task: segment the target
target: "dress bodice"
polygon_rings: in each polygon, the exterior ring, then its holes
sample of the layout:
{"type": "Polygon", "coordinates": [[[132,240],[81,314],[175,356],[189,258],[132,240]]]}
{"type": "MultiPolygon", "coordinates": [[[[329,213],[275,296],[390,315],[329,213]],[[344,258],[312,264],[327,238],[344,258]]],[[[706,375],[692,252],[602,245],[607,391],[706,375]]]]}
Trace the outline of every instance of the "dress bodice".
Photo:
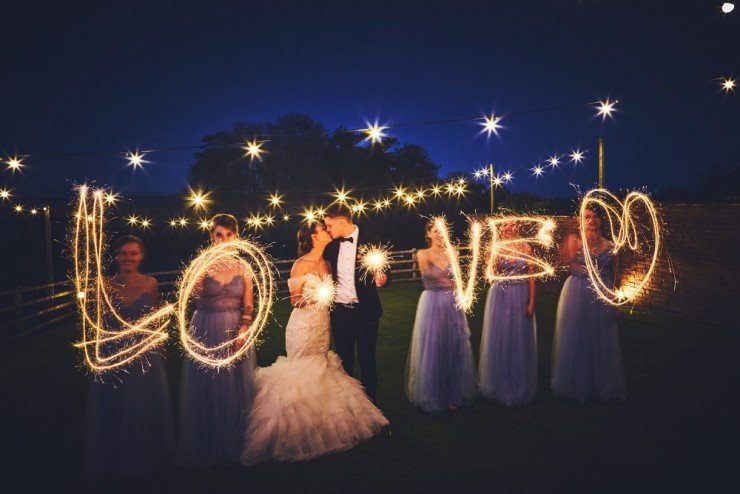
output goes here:
{"type": "MultiPolygon", "coordinates": [[[[323,357],[328,353],[330,340],[329,323],[329,312],[327,308],[312,304],[306,306],[293,308],[286,329],[286,352],[289,359],[319,356],[323,357]]],[[[314,279],[318,281],[322,278],[314,273],[308,273],[302,276],[288,279],[288,286],[291,291],[297,291],[308,281],[314,279]]]]}
{"type": "Polygon", "coordinates": [[[224,284],[210,276],[206,276],[203,280],[203,286],[202,291],[197,301],[196,306],[197,310],[218,311],[233,311],[242,309],[245,286],[243,277],[237,274],[233,276],[229,282],[224,284]]]}
{"type": "MultiPolygon", "coordinates": [[[[594,263],[599,272],[601,279],[605,282],[611,279],[611,270],[613,259],[612,249],[607,248],[596,256],[593,256],[594,263]]],[[[570,274],[574,276],[586,277],[588,275],[585,262],[583,249],[582,247],[578,249],[575,257],[570,264],[570,274]]]]}
{"type": "MultiPolygon", "coordinates": [[[[529,268],[525,259],[512,259],[502,256],[498,256],[496,260],[496,274],[500,276],[516,276],[527,275],[529,268]]],[[[517,279],[513,280],[504,280],[508,283],[522,283],[527,280],[521,279],[517,279]]]]}
{"type": "Polygon", "coordinates": [[[453,282],[451,268],[442,269],[433,263],[429,263],[427,269],[422,272],[422,281],[425,290],[437,291],[440,290],[448,290],[453,286],[453,282]]]}
{"type": "Polygon", "coordinates": [[[118,293],[115,298],[116,309],[123,320],[134,322],[142,318],[152,307],[152,297],[150,292],[145,291],[138,297],[130,303],[125,303],[118,293]]]}

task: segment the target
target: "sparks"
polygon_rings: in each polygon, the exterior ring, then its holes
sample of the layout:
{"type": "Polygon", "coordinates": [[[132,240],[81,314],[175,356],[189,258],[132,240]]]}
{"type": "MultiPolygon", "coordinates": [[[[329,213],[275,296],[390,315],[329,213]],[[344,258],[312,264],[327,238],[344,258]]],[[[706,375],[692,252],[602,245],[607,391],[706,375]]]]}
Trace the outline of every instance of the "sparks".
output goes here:
{"type": "Polygon", "coordinates": [[[267,152],[262,148],[265,143],[259,142],[255,139],[246,143],[243,149],[246,151],[246,156],[250,158],[250,161],[254,161],[256,159],[261,161],[263,154],[267,152]]]}
{"type": "Polygon", "coordinates": [[[336,293],[336,286],[330,274],[319,277],[315,276],[308,276],[302,288],[301,298],[301,302],[312,305],[322,309],[330,309],[333,305],[336,293]]]}
{"type": "Polygon", "coordinates": [[[460,263],[460,257],[457,246],[452,244],[448,225],[444,217],[437,217],[434,221],[435,227],[441,236],[451,266],[455,288],[456,301],[458,306],[466,311],[471,310],[475,297],[475,289],[479,259],[482,228],[480,223],[476,221],[472,222],[470,226],[469,241],[469,248],[471,252],[471,258],[467,267],[467,280],[464,280],[462,270],[460,263]]]}
{"type": "Polygon", "coordinates": [[[581,201],[579,217],[582,248],[588,276],[595,292],[603,301],[616,306],[623,305],[636,299],[644,287],[650,280],[656,267],[662,244],[661,224],[656,207],[646,194],[639,192],[629,192],[621,202],[616,196],[605,189],[595,189],[587,193],[581,201]],[[605,217],[614,245],[613,253],[616,255],[620,250],[629,248],[632,252],[649,252],[650,258],[647,269],[641,279],[634,280],[630,292],[624,291],[620,294],[608,281],[601,278],[597,262],[593,257],[588,246],[585,212],[594,206],[605,212],[605,217]],[[641,229],[632,210],[641,203],[649,218],[649,225],[643,229],[650,231],[650,235],[640,235],[641,229]],[[639,238],[644,237],[649,240],[652,235],[652,245],[643,245],[639,238]]]}
{"type": "Polygon", "coordinates": [[[611,117],[613,112],[617,111],[613,108],[619,100],[611,101],[607,99],[598,103],[598,110],[597,115],[602,117],[602,120],[604,120],[608,117],[611,117]]]}
{"type": "Polygon", "coordinates": [[[360,264],[363,271],[362,279],[368,276],[376,276],[383,273],[388,269],[390,264],[389,259],[389,251],[386,247],[377,245],[365,245],[361,247],[360,255],[361,259],[360,264]]]}
{"type": "Polygon", "coordinates": [[[522,249],[522,245],[539,245],[545,248],[551,248],[554,244],[552,233],[556,226],[554,221],[549,218],[520,216],[488,218],[488,226],[491,236],[491,242],[485,272],[485,277],[489,283],[520,280],[539,277],[552,276],[555,271],[553,266],[544,260],[522,249]],[[529,224],[537,230],[533,236],[517,236],[511,239],[500,238],[500,226],[513,222],[518,225],[529,224]],[[524,261],[533,268],[521,274],[515,274],[497,271],[497,262],[499,258],[524,261]]]}
{"type": "Polygon", "coordinates": [[[236,239],[231,241],[214,244],[201,252],[186,268],[178,285],[177,318],[181,343],[189,358],[202,365],[217,369],[224,368],[241,359],[257,342],[261,333],[269,319],[270,310],[275,297],[274,266],[260,247],[246,240],[236,239]],[[210,346],[195,338],[191,334],[188,313],[191,299],[199,282],[213,266],[224,263],[238,263],[241,272],[255,288],[254,299],[254,317],[246,334],[238,334],[220,344],[210,346]],[[236,346],[240,340],[242,345],[236,346]]]}
{"type": "Polygon", "coordinates": [[[99,373],[120,368],[134,362],[167,340],[166,328],[169,323],[167,316],[174,310],[174,306],[169,304],[157,308],[135,322],[125,320],[118,312],[119,308],[112,298],[105,281],[106,262],[103,255],[105,210],[105,202],[102,194],[93,194],[91,200],[87,187],[80,187],[72,247],[73,254],[75,291],[82,322],[82,340],[74,346],[83,350],[86,364],[92,371],[99,373]],[[112,320],[117,328],[109,326],[112,320]]]}

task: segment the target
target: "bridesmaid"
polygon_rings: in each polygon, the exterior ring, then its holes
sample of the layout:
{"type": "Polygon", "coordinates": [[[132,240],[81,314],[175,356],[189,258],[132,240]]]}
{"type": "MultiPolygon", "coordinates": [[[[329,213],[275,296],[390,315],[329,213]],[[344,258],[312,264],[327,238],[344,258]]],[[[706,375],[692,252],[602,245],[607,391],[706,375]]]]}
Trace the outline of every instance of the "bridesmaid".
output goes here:
{"type": "Polygon", "coordinates": [[[406,393],[410,401],[428,413],[437,413],[448,409],[453,410],[473,402],[475,395],[475,376],[469,329],[464,311],[456,307],[453,281],[449,259],[444,248],[441,237],[434,224],[431,220],[426,227],[426,234],[430,244],[429,248],[418,251],[417,256],[424,288],[419,300],[407,364],[405,380],[406,393]]]}
{"type": "MultiPolygon", "coordinates": [[[[246,427],[245,417],[249,412],[254,391],[254,351],[250,350],[246,357],[231,367],[217,370],[205,367],[187,357],[184,363],[180,405],[180,425],[181,433],[178,455],[179,463],[186,467],[206,467],[214,465],[238,463],[243,447],[243,439],[246,427]]],[[[247,333],[252,317],[253,292],[250,278],[235,264],[226,264],[215,267],[201,280],[195,290],[199,294],[190,326],[190,333],[200,342],[210,347],[216,346],[235,337],[237,333],[247,333]]],[[[228,214],[217,214],[212,219],[211,240],[214,244],[237,239],[238,226],[235,218],[228,214]]]]}
{"type": "MultiPolygon", "coordinates": [[[[85,474],[88,481],[94,482],[106,479],[116,479],[138,477],[165,469],[171,462],[174,455],[174,433],[170,398],[161,351],[157,349],[148,353],[140,360],[129,365],[124,372],[103,382],[95,381],[90,384],[87,407],[85,474]]],[[[157,283],[155,279],[139,273],[139,267],[144,257],[145,250],[142,242],[138,237],[127,235],[115,242],[117,273],[105,281],[122,319],[134,322],[145,316],[150,309],[157,304],[157,283]]],[[[115,327],[117,320],[110,316],[109,326],[115,327]]]]}
{"type": "Polygon", "coordinates": [[[563,253],[570,269],[570,274],[565,283],[559,299],[556,320],[552,388],[555,396],[572,399],[581,402],[592,400],[609,401],[627,398],[621,359],[616,320],[616,309],[600,299],[595,292],[586,271],[583,249],[588,249],[599,271],[599,275],[606,284],[613,284],[617,278],[618,266],[612,252],[614,244],[601,235],[602,218],[598,210],[587,210],[581,228],[585,228],[587,246],[582,245],[580,237],[574,234],[569,235],[563,247],[563,253]]]}
{"type": "MultiPolygon", "coordinates": [[[[506,406],[524,405],[534,400],[538,390],[535,306],[535,278],[524,279],[496,282],[492,284],[489,290],[485,307],[479,365],[479,390],[484,397],[506,406]]],[[[506,275],[525,275],[533,269],[525,260],[507,258],[504,254],[493,260],[496,273],[506,275]]],[[[503,239],[509,241],[517,239],[519,235],[518,224],[512,221],[501,225],[500,232],[503,239]]],[[[509,243],[512,254],[532,255],[531,246],[523,242],[509,243]]]]}

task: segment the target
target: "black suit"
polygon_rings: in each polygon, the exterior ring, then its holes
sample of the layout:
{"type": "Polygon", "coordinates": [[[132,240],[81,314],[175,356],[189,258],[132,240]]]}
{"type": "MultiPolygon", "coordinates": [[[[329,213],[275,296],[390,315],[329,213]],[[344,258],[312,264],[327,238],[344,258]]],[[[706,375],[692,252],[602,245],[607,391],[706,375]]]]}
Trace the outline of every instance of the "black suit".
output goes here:
{"type": "MultiPolygon", "coordinates": [[[[376,346],[379,324],[379,320],[383,312],[373,275],[364,276],[356,255],[355,261],[354,278],[358,302],[354,308],[348,308],[340,304],[336,304],[331,313],[331,331],[335,349],[342,361],[344,368],[348,375],[353,375],[355,351],[356,344],[360,365],[361,381],[369,397],[375,401],[377,384],[376,369],[376,346]]],[[[340,248],[340,241],[336,239],[325,248],[324,258],[330,262],[334,281],[337,282],[337,267],[340,248]]],[[[372,240],[360,230],[358,239],[357,252],[360,253],[360,247],[372,240]]]]}

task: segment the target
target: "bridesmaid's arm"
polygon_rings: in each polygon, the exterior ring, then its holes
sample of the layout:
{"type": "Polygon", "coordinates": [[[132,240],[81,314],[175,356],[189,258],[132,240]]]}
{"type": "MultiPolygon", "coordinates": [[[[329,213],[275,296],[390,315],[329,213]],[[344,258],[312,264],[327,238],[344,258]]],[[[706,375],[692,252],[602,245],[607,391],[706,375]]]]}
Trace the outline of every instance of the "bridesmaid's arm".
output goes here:
{"type": "Polygon", "coordinates": [[[158,294],[158,285],[156,279],[153,277],[149,277],[150,286],[149,289],[151,297],[152,303],[152,307],[157,307],[159,299],[158,294]]]}
{"type": "Polygon", "coordinates": [[[242,303],[242,313],[239,328],[239,333],[240,337],[237,341],[237,348],[241,348],[245,341],[244,337],[248,331],[252,322],[253,300],[253,287],[251,277],[246,273],[242,275],[245,288],[242,303]]]}

